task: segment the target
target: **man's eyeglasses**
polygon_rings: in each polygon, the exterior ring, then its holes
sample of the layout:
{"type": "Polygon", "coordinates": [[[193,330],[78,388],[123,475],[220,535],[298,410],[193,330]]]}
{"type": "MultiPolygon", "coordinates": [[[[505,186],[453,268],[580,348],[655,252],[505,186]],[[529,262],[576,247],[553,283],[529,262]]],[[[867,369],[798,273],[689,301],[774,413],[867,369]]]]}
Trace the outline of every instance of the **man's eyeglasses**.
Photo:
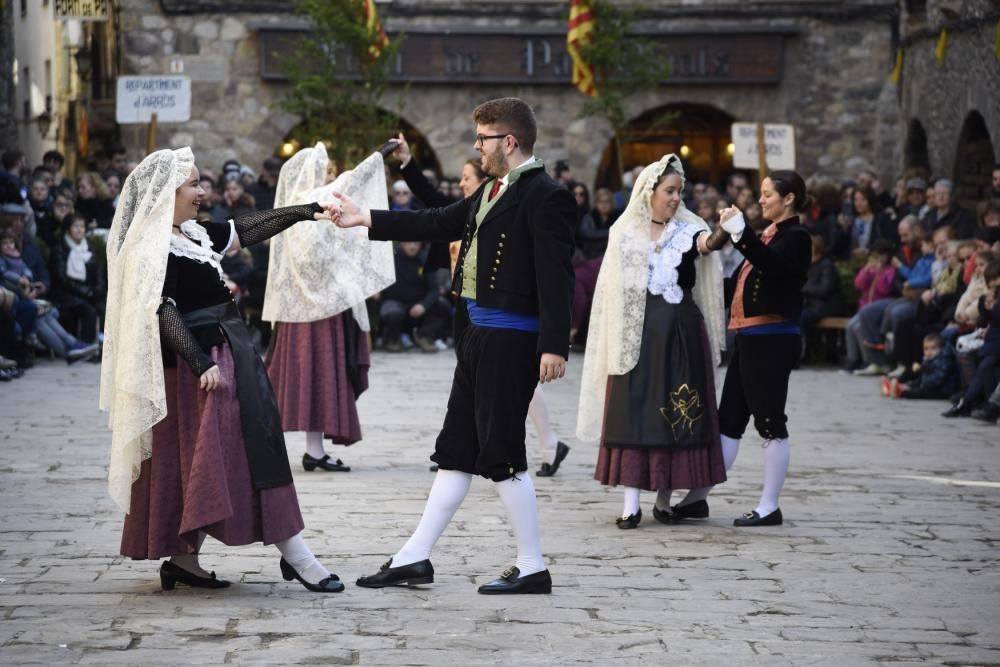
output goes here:
{"type": "Polygon", "coordinates": [[[489,135],[477,134],[474,146],[475,145],[482,146],[486,140],[492,139],[496,139],[505,138],[508,134],[489,135]]]}

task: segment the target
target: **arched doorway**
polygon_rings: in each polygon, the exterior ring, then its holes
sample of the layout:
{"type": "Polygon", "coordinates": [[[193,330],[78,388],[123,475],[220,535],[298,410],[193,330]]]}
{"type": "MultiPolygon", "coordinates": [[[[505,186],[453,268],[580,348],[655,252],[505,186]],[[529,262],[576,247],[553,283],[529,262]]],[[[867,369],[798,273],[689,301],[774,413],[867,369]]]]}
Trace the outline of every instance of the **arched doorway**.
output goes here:
{"type": "Polygon", "coordinates": [[[911,172],[922,171],[925,177],[930,175],[931,170],[927,140],[927,136],[922,124],[918,119],[912,119],[908,125],[906,141],[904,149],[904,171],[911,172]]]}
{"type": "MultiPolygon", "coordinates": [[[[732,156],[730,152],[732,116],[711,106],[699,104],[675,103],[649,110],[629,122],[622,134],[622,164],[625,170],[654,162],[667,153],[676,153],[682,157],[688,181],[722,185],[732,168],[732,156]]],[[[612,140],[605,148],[597,172],[595,187],[610,187],[616,190],[622,186],[615,150],[615,144],[612,140]]]]}
{"type": "MultiPolygon", "coordinates": [[[[421,167],[432,169],[437,175],[441,173],[440,162],[425,136],[406,120],[388,112],[383,112],[386,119],[384,126],[396,129],[387,131],[361,131],[365,136],[361,140],[365,145],[370,144],[367,155],[396,133],[402,131],[409,145],[414,158],[421,167]]],[[[320,139],[326,144],[332,160],[337,137],[315,136],[317,132],[306,123],[300,123],[289,131],[272,153],[285,161],[304,146],[313,144],[320,139]]],[[[393,161],[389,163],[390,172],[395,176],[399,176],[399,165],[393,161]]],[[[347,165],[348,169],[353,165],[347,165]]]]}
{"type": "Polygon", "coordinates": [[[963,205],[974,209],[975,205],[985,197],[991,185],[991,174],[996,161],[990,136],[983,117],[978,111],[971,111],[966,117],[960,132],[955,160],[954,177],[957,198],[963,205]]]}

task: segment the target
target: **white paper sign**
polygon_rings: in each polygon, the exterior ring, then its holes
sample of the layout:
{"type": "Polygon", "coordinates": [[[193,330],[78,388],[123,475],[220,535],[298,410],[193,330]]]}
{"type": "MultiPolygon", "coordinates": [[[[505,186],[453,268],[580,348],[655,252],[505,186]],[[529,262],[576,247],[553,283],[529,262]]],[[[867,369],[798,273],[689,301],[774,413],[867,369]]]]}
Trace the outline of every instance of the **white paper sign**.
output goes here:
{"type": "MultiPolygon", "coordinates": [[[[764,137],[766,162],[768,169],[795,169],[795,132],[793,124],[764,124],[764,137]]],[[[757,123],[733,123],[732,128],[732,141],[734,145],[733,164],[736,169],[759,169],[758,154],[757,123]]]]}
{"type": "Polygon", "coordinates": [[[149,123],[153,113],[157,113],[157,120],[162,123],[185,122],[190,119],[191,97],[191,85],[190,78],[183,76],[119,76],[117,81],[116,121],[121,124],[149,123]]]}

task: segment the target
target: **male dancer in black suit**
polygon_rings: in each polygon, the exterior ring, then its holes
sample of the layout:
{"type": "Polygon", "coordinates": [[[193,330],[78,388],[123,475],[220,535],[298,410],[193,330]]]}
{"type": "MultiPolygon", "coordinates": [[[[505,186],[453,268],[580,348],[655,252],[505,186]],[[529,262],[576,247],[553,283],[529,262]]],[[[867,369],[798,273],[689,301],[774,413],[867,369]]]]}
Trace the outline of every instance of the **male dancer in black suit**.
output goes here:
{"type": "Polygon", "coordinates": [[[377,573],[357,579],[358,586],[375,587],[433,582],[430,552],[462,502],[476,473],[492,480],[505,507],[517,544],[517,562],[498,578],[479,587],[482,594],[551,593],[551,579],[541,554],[535,493],[527,468],[525,448],[525,419],[536,384],[562,378],[567,358],[573,284],[573,228],[576,212],[574,197],[546,174],[543,163],[532,155],[538,128],[531,108],[518,98],[501,98],[481,104],[473,113],[477,134],[474,146],[489,177],[472,196],[445,207],[403,212],[370,211],[339,195],[342,205],[329,211],[340,227],[367,226],[372,240],[463,241],[451,289],[461,297],[455,321],[458,362],[444,423],[431,460],[440,465],[419,525],[407,543],[377,573]]]}

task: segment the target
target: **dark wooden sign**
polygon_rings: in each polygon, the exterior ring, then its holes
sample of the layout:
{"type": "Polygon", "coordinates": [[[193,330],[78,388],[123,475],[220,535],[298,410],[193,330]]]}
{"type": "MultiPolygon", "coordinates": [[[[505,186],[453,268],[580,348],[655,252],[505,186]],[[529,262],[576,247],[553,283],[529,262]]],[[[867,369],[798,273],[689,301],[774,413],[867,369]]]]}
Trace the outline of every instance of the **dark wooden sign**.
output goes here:
{"type": "MultiPolygon", "coordinates": [[[[407,32],[401,51],[392,66],[391,79],[418,84],[465,83],[536,85],[561,85],[570,83],[571,62],[566,49],[565,32],[483,32],[458,30],[443,32],[407,32]]],[[[722,32],[702,33],[693,32],[644,35],[658,44],[660,55],[671,63],[671,74],[664,84],[779,83],[782,75],[782,58],[785,33],[722,32]]],[[[287,78],[281,62],[295,52],[295,42],[304,34],[298,30],[260,27],[259,34],[262,79],[283,80],[287,78]]],[[[346,62],[345,71],[351,71],[350,54],[338,53],[336,57],[346,62]]]]}

